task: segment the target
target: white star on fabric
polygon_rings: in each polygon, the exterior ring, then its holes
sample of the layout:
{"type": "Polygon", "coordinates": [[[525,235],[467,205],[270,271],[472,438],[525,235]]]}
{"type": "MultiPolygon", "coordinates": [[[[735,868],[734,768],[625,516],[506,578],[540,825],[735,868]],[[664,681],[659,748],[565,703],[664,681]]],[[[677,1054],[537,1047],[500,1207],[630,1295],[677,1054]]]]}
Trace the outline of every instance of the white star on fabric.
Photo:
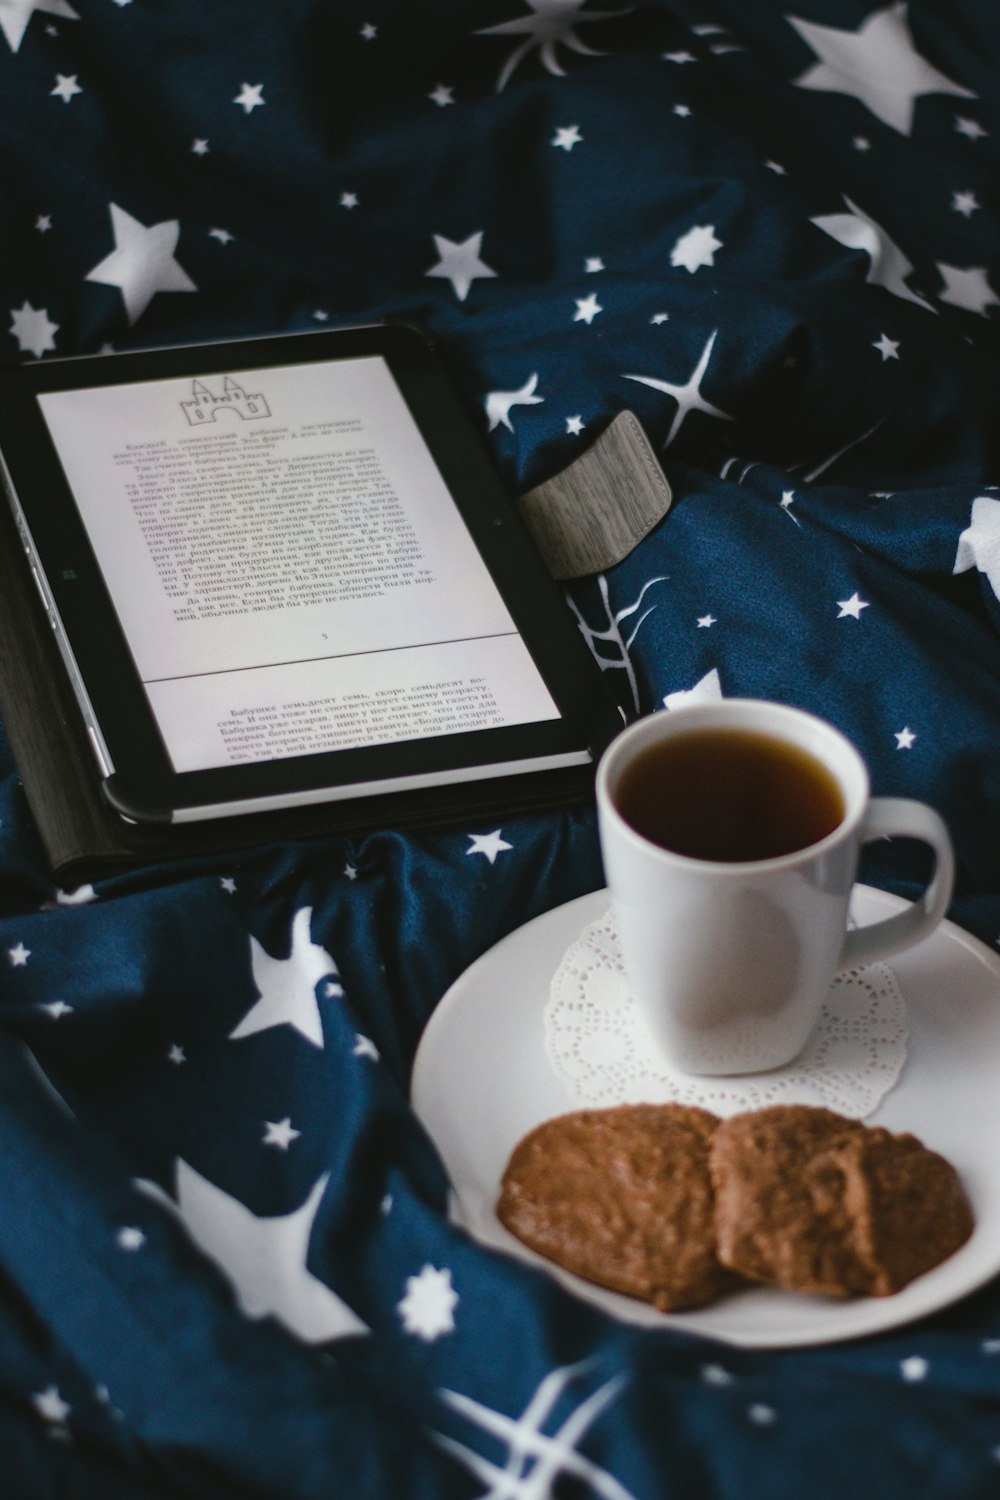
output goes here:
{"type": "Polygon", "coordinates": [[[716,1364],[706,1364],[701,1367],[701,1378],[707,1384],[719,1387],[733,1384],[734,1376],[723,1366],[716,1364]]]}
{"type": "Polygon", "coordinates": [[[714,266],[714,252],[721,248],[723,243],[716,238],[713,225],[698,225],[693,227],[677,240],[671,252],[671,264],[675,267],[683,266],[693,275],[701,266],[714,266]]]}
{"type": "Polygon", "coordinates": [[[985,574],[995,594],[1000,598],[1000,501],[988,496],[978,496],[973,501],[969,526],[959,535],[953,571],[956,575],[975,567],[985,574]]]}
{"type": "Polygon", "coordinates": [[[747,1410],[748,1419],[756,1426],[766,1426],[773,1425],[777,1418],[777,1414],[774,1408],[762,1403],[753,1403],[747,1410]]]}
{"type": "Polygon", "coordinates": [[[439,258],[438,262],[424,273],[428,276],[443,278],[449,280],[458,299],[463,302],[468,295],[472,283],[475,279],[496,277],[498,273],[480,258],[483,235],[483,230],[472,234],[465,242],[455,242],[435,233],[433,237],[439,258]]]}
{"type": "Polygon", "coordinates": [[[239,94],[233,98],[232,102],[241,106],[248,115],[256,108],[267,104],[262,94],[263,84],[252,85],[247,82],[243,82],[239,94]]]}
{"type": "Polygon", "coordinates": [[[925,1378],[929,1370],[929,1362],[921,1356],[910,1356],[900,1362],[900,1372],[904,1380],[908,1382],[919,1382],[925,1378]]]}
{"type": "Polygon", "coordinates": [[[855,150],[864,153],[871,149],[871,142],[867,137],[861,136],[857,136],[853,138],[852,144],[855,150]]]}
{"type": "Polygon", "coordinates": [[[585,272],[589,274],[598,273],[605,270],[605,265],[602,258],[598,256],[586,257],[584,266],[585,272]]]}
{"type": "Polygon", "coordinates": [[[489,425],[487,430],[492,431],[501,424],[513,432],[513,427],[510,416],[510,410],[515,405],[528,405],[541,404],[545,399],[535,394],[538,381],[538,373],[533,373],[521,388],[516,390],[490,392],[486,399],[485,407],[489,425]]]}
{"type": "Polygon", "coordinates": [[[301,1135],[300,1131],[291,1125],[290,1117],[286,1117],[278,1122],[265,1121],[265,1133],[263,1139],[263,1144],[273,1146],[287,1152],[291,1143],[301,1135]]]}
{"type": "Polygon", "coordinates": [[[860,619],[861,611],[870,606],[867,602],[860,599],[856,591],[850,598],[842,601],[837,601],[839,612],[837,618],[844,618],[848,617],[860,619]]]}
{"type": "Polygon", "coordinates": [[[28,950],[22,942],[18,942],[14,947],[8,949],[8,958],[11,965],[15,967],[25,966],[32,950],[28,950]]]}
{"type": "Polygon", "coordinates": [[[138,1250],[145,1244],[146,1236],[140,1228],[133,1226],[125,1226],[118,1230],[116,1237],[118,1245],[124,1250],[131,1252],[138,1250]]]}
{"type": "Polygon", "coordinates": [[[566,430],[567,434],[576,436],[580,435],[585,425],[580,415],[575,415],[566,418],[566,430]]]}
{"type": "Polygon", "coordinates": [[[454,104],[453,91],[453,86],[438,84],[435,88],[428,96],[438,107],[443,107],[454,104]]]}
{"type": "Polygon", "coordinates": [[[231,877],[220,877],[220,886],[223,891],[229,894],[234,894],[237,888],[235,879],[231,877]]]}
{"type": "Polygon", "coordinates": [[[358,870],[353,864],[347,863],[344,868],[343,873],[349,881],[355,881],[358,877],[358,870]]]}
{"type": "Polygon", "coordinates": [[[946,283],[944,289],[937,293],[939,300],[985,316],[987,307],[1000,301],[990,286],[987,277],[987,267],[960,268],[936,262],[937,269],[946,283]]]}
{"type": "Polygon", "coordinates": [[[912,748],[917,736],[907,725],[903,730],[895,733],[894,736],[897,742],[897,748],[901,750],[912,748]]]}
{"type": "Polygon", "coordinates": [[[510,850],[513,846],[502,838],[499,828],[487,834],[469,834],[470,846],[465,852],[467,856],[478,854],[484,855],[491,865],[495,864],[498,854],[506,850],[510,850]]]}
{"type": "Polygon", "coordinates": [[[787,176],[787,170],[784,166],[777,162],[772,160],[765,161],[766,168],[779,176],[787,176]]]}
{"type": "Polygon", "coordinates": [[[209,152],[209,143],[207,138],[195,138],[192,143],[191,149],[192,153],[200,157],[207,155],[209,152]]]}
{"type": "Polygon", "coordinates": [[[56,889],[55,896],[57,905],[61,907],[73,907],[88,904],[96,900],[98,896],[92,883],[84,883],[70,891],[62,889],[56,889]]]}
{"type": "Polygon", "coordinates": [[[709,614],[697,618],[697,628],[709,628],[717,622],[717,618],[709,614]]]}
{"type": "Polygon", "coordinates": [[[700,384],[706,372],[718,330],[714,330],[706,342],[694,371],[685,384],[681,385],[646,376],[627,374],[622,377],[644,384],[662,392],[677,401],[678,408],[663,445],[665,449],[675,438],[687,416],[694,410],[722,420],[733,420],[729,415],[707,402],[701,395],[700,384]]]}
{"type": "Polygon", "coordinates": [[[405,1294],[396,1307],[405,1330],[428,1343],[455,1329],[454,1311],[459,1299],[453,1288],[450,1269],[438,1269],[426,1263],[418,1276],[407,1277],[405,1294]]]}
{"type": "Polygon", "coordinates": [[[32,1403],[36,1411],[47,1423],[60,1424],[64,1423],[72,1408],[60,1395],[58,1387],[50,1384],[45,1390],[32,1394],[32,1403]]]}
{"type": "Polygon", "coordinates": [[[58,331],[59,325],[51,321],[46,309],[36,309],[26,300],[19,309],[10,309],[12,319],[11,332],[17,341],[20,350],[30,352],[39,358],[46,352],[55,349],[54,335],[58,331]]]}
{"type": "Polygon", "coordinates": [[[595,295],[591,295],[582,299],[576,299],[576,311],[574,315],[574,321],[585,321],[589,326],[593,321],[594,317],[604,309],[595,295]]]}
{"type": "Polygon", "coordinates": [[[180,230],[177,219],[146,226],[113,202],[109,205],[116,248],[86,275],[85,280],[120,288],[130,324],[135,324],[158,292],[194,292],[198,288],[174,257],[180,230]]]}
{"type": "Polygon", "coordinates": [[[795,493],[793,490],[787,490],[782,492],[780,504],[783,509],[788,510],[794,501],[795,493]]]}
{"type": "Polygon", "coordinates": [[[306,1261],[314,1219],[327,1184],[328,1174],[321,1176],[300,1208],[284,1215],[260,1217],[198,1173],[182,1158],[176,1159],[176,1202],[154,1183],[141,1181],[136,1184],[180,1219],[194,1243],[221,1268],[234,1289],[241,1312],[252,1320],[272,1316],[303,1342],[314,1344],[350,1335],[369,1333],[367,1325],[324,1283],[307,1269],[306,1261]]]}
{"type": "Polygon", "coordinates": [[[19,48],[32,14],[36,11],[69,19],[79,19],[78,13],[73,10],[66,0],[3,0],[0,4],[0,28],[3,32],[11,49],[15,54],[19,48]]]}
{"type": "Polygon", "coordinates": [[[565,70],[560,66],[556,53],[557,46],[562,45],[579,54],[589,56],[603,55],[583,43],[574,30],[575,24],[616,18],[624,12],[602,11],[579,15],[585,0],[526,0],[533,14],[478,30],[475,35],[524,35],[527,39],[513,49],[499,75],[496,92],[501,92],[522,59],[537,47],[544,68],[553,76],[564,76],[565,70]]]}
{"type": "Polygon", "coordinates": [[[662,59],[676,65],[684,65],[696,63],[696,57],[689,51],[681,50],[662,54],[662,59]]]}
{"type": "Polygon", "coordinates": [[[844,201],[850,212],[814,217],[810,221],[846,248],[862,250],[869,256],[870,263],[865,281],[881,286],[894,295],[936,312],[932,305],[906,285],[905,278],[914,268],[881,227],[845,196],[844,201]]]}
{"type": "Polygon", "coordinates": [[[967,218],[981,207],[973,191],[957,191],[952,194],[952,209],[967,218]]]}
{"type": "Polygon", "coordinates": [[[340,206],[346,209],[351,210],[358,206],[359,202],[358,195],[351,191],[345,191],[340,194],[339,202],[340,206]]]}
{"type": "Polygon", "coordinates": [[[558,127],[551,143],[554,147],[564,149],[567,153],[571,151],[575,145],[582,142],[583,138],[576,124],[565,127],[558,127]]]}
{"type": "Polygon", "coordinates": [[[213,228],[208,231],[209,236],[219,241],[219,243],[225,245],[231,242],[234,238],[233,234],[224,228],[213,228]]]}
{"type": "Polygon", "coordinates": [[[377,26],[370,22],[365,24],[360,28],[359,35],[365,40],[373,40],[377,37],[378,31],[377,26]]]}
{"type": "Polygon", "coordinates": [[[52,227],[51,215],[39,215],[36,219],[34,227],[38,233],[46,233],[50,231],[52,227]]]}
{"type": "Polygon", "coordinates": [[[323,985],[323,993],[326,998],[342,998],[344,994],[343,986],[338,982],[334,981],[329,981],[323,985]]]}
{"type": "Polygon", "coordinates": [[[320,979],[339,973],[336,964],[324,948],[312,942],[310,937],[311,907],[302,907],[295,914],[292,925],[290,955],[283,959],[271,957],[254,937],[250,936],[252,973],[260,998],[230,1034],[230,1039],[238,1039],[275,1026],[288,1024],[316,1046],[323,1048],[323,1031],[315,989],[320,979]]]}
{"type": "Polygon", "coordinates": [[[873,342],[872,347],[879,351],[884,362],[890,359],[899,359],[898,355],[899,343],[890,339],[883,333],[878,341],[873,342]]]}
{"type": "Polygon", "coordinates": [[[167,1054],[169,1062],[178,1067],[186,1061],[186,1054],[184,1048],[178,1044],[172,1044],[167,1054]]]}
{"type": "Polygon", "coordinates": [[[690,108],[686,105],[678,103],[673,106],[673,114],[682,118],[688,118],[691,114],[690,108]]]}
{"type": "Polygon", "coordinates": [[[967,117],[956,117],[954,127],[956,131],[973,141],[984,138],[989,134],[978,121],[967,117]]]}
{"type": "Polygon", "coordinates": [[[73,1013],[73,1007],[61,999],[48,1003],[44,1004],[40,1007],[54,1020],[57,1020],[66,1015],[73,1013]]]}
{"type": "Polygon", "coordinates": [[[655,326],[661,325],[667,321],[669,321],[669,314],[661,311],[661,312],[654,313],[650,319],[651,324],[655,326]]]}
{"type": "Polygon", "coordinates": [[[855,97],[885,124],[907,136],[911,133],[915,100],[924,94],[943,93],[969,98],[977,97],[971,90],[954,83],[917,53],[906,19],[907,4],[901,0],[871,14],[853,32],[789,16],[789,22],[820,60],[794,81],[798,87],[846,94],[855,97]]]}
{"type": "Polygon", "coordinates": [[[365,1057],[376,1062],[380,1061],[380,1054],[377,1047],[372,1039],[360,1033],[355,1033],[355,1044],[352,1050],[352,1055],[358,1057],[365,1057]]]}
{"type": "Polygon", "coordinates": [[[60,97],[67,105],[74,96],[83,92],[78,82],[78,75],[66,75],[56,74],[56,85],[50,90],[50,95],[60,97]]]}

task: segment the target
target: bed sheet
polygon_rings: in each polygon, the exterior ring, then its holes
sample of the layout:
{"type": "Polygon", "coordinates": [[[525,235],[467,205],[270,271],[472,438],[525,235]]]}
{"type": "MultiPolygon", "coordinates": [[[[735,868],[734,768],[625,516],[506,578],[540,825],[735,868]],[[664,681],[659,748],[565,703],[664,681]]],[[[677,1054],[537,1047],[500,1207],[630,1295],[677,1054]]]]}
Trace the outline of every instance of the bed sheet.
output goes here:
{"type": "MultiPolygon", "coordinates": [[[[625,407],[642,422],[675,492],[671,513],[622,564],[571,586],[566,599],[627,714],[719,695],[777,698],[825,714],[858,742],[879,792],[931,800],[952,826],[960,869],[952,917],[991,947],[1000,942],[1000,494],[997,481],[997,73],[1000,21],[987,0],[756,0],[342,0],[212,0],[4,0],[0,5],[0,349],[13,362],[402,317],[430,331],[513,496],[567,465],[625,407]]],[[[1000,1477],[1000,1292],[995,1285],[921,1324],[863,1342],[788,1353],[722,1349],[686,1335],[625,1329],[450,1225],[442,1168],[407,1103],[419,1035],[449,983],[505,933],[603,882],[591,809],[419,836],[380,827],[364,838],[266,846],[235,859],[152,865],[66,892],[48,876],[8,751],[0,763],[0,1481],[8,1496],[280,1497],[706,1500],[995,1495],[1000,1477]]],[[[909,895],[924,877],[917,853],[893,844],[868,855],[867,881],[909,895]]]]}

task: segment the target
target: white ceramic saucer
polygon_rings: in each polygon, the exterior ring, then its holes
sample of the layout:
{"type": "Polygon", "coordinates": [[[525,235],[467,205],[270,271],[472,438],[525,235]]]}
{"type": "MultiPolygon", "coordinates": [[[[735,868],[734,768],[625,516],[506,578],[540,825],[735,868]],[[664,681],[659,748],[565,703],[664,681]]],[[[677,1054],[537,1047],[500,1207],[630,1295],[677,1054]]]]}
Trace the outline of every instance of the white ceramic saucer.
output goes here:
{"type": "MultiPolygon", "coordinates": [[[[477,1241],[541,1266],[581,1298],[628,1323],[687,1331],[735,1345],[763,1348],[794,1347],[850,1339],[891,1329],[947,1306],[1000,1272],[1000,1172],[996,1168],[1000,1131],[1000,958],[949,921],[914,949],[893,958],[892,966],[908,1006],[909,1054],[901,1078],[869,1120],[895,1130],[910,1130],[952,1161],[961,1174],[977,1217],[974,1235],[954,1256],[892,1297],[834,1302],[761,1288],[741,1292],[698,1311],[669,1315],[571,1276],[527,1249],[497,1221],[494,1210],[502,1174],[516,1142],[539,1122],[577,1107],[548,1062],[543,1019],[552,977],[567,947],[608,908],[606,891],[577,899],[524,925],[482,956],[453,984],[433,1014],[419,1045],[412,1080],[412,1105],[437,1146],[454,1189],[457,1218],[477,1241]]],[[[858,924],[880,919],[906,904],[892,895],[860,886],[851,911],[858,924]]]]}

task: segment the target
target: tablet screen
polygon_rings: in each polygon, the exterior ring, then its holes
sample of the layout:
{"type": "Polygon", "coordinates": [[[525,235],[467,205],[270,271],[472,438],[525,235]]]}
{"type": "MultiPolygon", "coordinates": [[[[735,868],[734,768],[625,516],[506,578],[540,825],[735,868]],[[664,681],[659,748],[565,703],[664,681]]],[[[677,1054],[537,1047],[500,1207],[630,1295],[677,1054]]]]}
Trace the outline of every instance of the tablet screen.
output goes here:
{"type": "Polygon", "coordinates": [[[560,714],[472,539],[384,358],[370,356],[39,393],[37,397],[175,772],[181,773],[419,738],[555,720],[560,714]]]}

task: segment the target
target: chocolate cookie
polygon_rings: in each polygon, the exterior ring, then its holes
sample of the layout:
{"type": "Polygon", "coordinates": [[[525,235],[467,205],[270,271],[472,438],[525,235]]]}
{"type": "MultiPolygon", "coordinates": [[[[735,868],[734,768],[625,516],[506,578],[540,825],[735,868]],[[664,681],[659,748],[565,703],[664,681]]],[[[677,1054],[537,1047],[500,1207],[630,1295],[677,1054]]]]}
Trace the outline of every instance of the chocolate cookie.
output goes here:
{"type": "Polygon", "coordinates": [[[711,1142],[710,1169],[716,1193],[716,1225],[719,1260],[745,1277],[791,1290],[838,1296],[891,1294],[950,1255],[967,1239],[973,1228],[971,1209],[954,1167],[911,1135],[896,1135],[818,1107],[780,1106],[734,1117],[720,1124],[711,1142]]]}
{"type": "Polygon", "coordinates": [[[714,1196],[708,1166],[708,1147],[717,1118],[705,1110],[677,1105],[633,1105],[568,1114],[543,1123],[525,1137],[514,1150],[504,1174],[497,1212],[502,1223],[529,1247],[586,1280],[648,1302],[664,1311],[700,1306],[740,1283],[738,1278],[721,1267],[715,1253],[714,1196]]]}

